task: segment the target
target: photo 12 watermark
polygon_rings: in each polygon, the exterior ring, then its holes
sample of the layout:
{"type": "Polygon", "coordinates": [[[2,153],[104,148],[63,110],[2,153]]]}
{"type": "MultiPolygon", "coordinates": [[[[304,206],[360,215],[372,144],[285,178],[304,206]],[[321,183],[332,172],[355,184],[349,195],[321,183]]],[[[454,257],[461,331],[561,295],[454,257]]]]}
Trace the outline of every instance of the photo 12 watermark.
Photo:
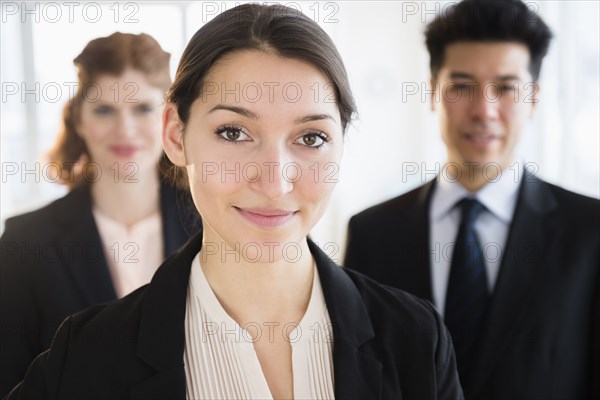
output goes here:
{"type": "MultiPolygon", "coordinates": [[[[303,14],[317,23],[330,24],[339,23],[340,3],[329,1],[307,1],[287,2],[259,1],[258,3],[262,5],[282,5],[297,11],[299,14],[303,14]]],[[[201,19],[202,23],[206,23],[214,18],[227,18],[222,13],[241,4],[238,2],[229,2],[201,1],[201,19]]],[[[233,16],[229,16],[229,18],[238,18],[233,16]]]]}
{"type": "Polygon", "coordinates": [[[437,103],[452,103],[467,102],[471,103],[480,98],[484,101],[491,104],[503,102],[524,103],[539,103],[537,96],[539,90],[539,85],[535,82],[512,81],[508,82],[487,82],[483,84],[473,81],[463,81],[451,82],[441,85],[440,82],[434,82],[433,86],[428,82],[416,82],[406,81],[401,83],[400,96],[402,103],[416,102],[427,104],[432,102],[437,103]]]}
{"type": "Polygon", "coordinates": [[[120,182],[125,183],[139,183],[137,175],[139,171],[139,165],[134,162],[127,162],[123,163],[115,162],[109,166],[103,168],[99,163],[93,162],[67,162],[63,163],[51,162],[35,162],[31,163],[23,162],[9,162],[0,162],[0,179],[3,184],[16,182],[24,184],[30,182],[41,183],[39,182],[72,184],[81,183],[94,183],[99,181],[103,178],[110,179],[116,183],[120,182]]]}
{"type": "Polygon", "coordinates": [[[102,243],[87,241],[21,241],[3,240],[1,244],[2,254],[0,258],[3,264],[8,263],[23,265],[31,264],[73,263],[83,262],[88,263],[104,262],[106,260],[110,260],[115,263],[132,264],[137,265],[140,261],[140,245],[134,241],[120,242],[114,241],[105,248],[102,243]]]}
{"type": "Polygon", "coordinates": [[[291,162],[283,163],[266,161],[261,163],[255,162],[242,163],[238,162],[231,163],[203,162],[200,167],[202,184],[210,180],[219,179],[221,183],[238,183],[242,182],[253,183],[264,181],[269,183],[273,183],[280,178],[289,183],[296,183],[304,179],[309,179],[315,183],[328,183],[333,184],[338,183],[338,178],[340,169],[338,163],[332,162],[321,163],[315,162],[308,166],[302,166],[296,162],[291,162]]]}
{"type": "MultiPolygon", "coordinates": [[[[223,242],[204,242],[201,253],[201,263],[205,263],[211,258],[217,257],[217,260],[222,263],[230,262],[239,263],[245,262],[251,264],[262,262],[274,262],[280,259],[290,263],[298,263],[304,256],[302,243],[294,242],[260,242],[251,241],[243,243],[237,242],[232,244],[223,242]]],[[[323,244],[315,242],[332,261],[339,264],[340,245],[335,242],[327,242],[323,244]]]]}
{"type": "Polygon", "coordinates": [[[138,15],[140,8],[139,4],[135,2],[96,2],[92,1],[88,2],[66,1],[60,2],[48,1],[23,1],[19,2],[3,1],[1,5],[2,9],[2,23],[17,22],[24,23],[29,22],[40,23],[44,22],[53,24],[62,23],[69,23],[84,22],[93,24],[102,23],[129,23],[133,24],[139,22],[138,15]]]}
{"type": "Polygon", "coordinates": [[[480,163],[478,162],[468,162],[460,163],[454,162],[436,163],[416,162],[401,162],[401,179],[402,183],[406,183],[416,180],[424,183],[436,178],[438,182],[442,180],[453,183],[460,182],[473,182],[478,181],[482,176],[485,182],[490,183],[498,182],[504,176],[508,174],[513,182],[519,183],[523,180],[530,181],[534,181],[540,169],[538,164],[534,162],[514,162],[503,168],[499,163],[495,162],[480,163]]]}
{"type": "MultiPolygon", "coordinates": [[[[415,20],[423,24],[428,23],[437,17],[442,16],[446,17],[451,14],[453,8],[461,1],[401,1],[401,11],[400,20],[405,23],[415,20]]],[[[539,7],[538,2],[530,1],[524,2],[528,9],[525,13],[519,12],[514,15],[515,20],[525,22],[539,13],[539,7]]],[[[468,19],[470,15],[456,15],[456,18],[464,18],[468,19]]],[[[505,0],[496,0],[500,2],[505,0]]]]}
{"type": "Polygon", "coordinates": [[[19,101],[22,103],[55,103],[72,101],[76,94],[79,93],[83,102],[96,103],[100,101],[108,102],[139,103],[138,93],[140,88],[137,82],[115,82],[103,91],[102,87],[96,82],[89,82],[80,88],[78,82],[18,82],[4,81],[1,85],[1,93],[0,97],[3,104],[12,101],[19,101]]]}

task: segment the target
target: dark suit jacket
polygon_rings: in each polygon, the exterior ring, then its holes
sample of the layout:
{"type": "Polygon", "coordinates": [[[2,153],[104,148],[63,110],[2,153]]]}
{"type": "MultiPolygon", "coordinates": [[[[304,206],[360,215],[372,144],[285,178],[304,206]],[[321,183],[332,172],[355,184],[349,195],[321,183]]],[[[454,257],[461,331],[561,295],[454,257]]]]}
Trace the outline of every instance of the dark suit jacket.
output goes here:
{"type": "MultiPolygon", "coordinates": [[[[116,295],[104,255],[102,243],[92,213],[92,201],[88,185],[73,190],[64,197],[36,211],[6,220],[6,229],[0,240],[2,255],[0,271],[0,396],[4,395],[23,378],[30,363],[38,354],[47,349],[58,326],[69,315],[93,305],[114,300],[116,295]]],[[[188,240],[196,226],[198,219],[179,210],[177,192],[173,187],[161,183],[160,196],[165,258],[188,240]]]]}
{"type": "MultiPolygon", "coordinates": [[[[474,373],[463,385],[466,399],[583,399],[600,398],[600,201],[578,195],[542,181],[525,172],[519,193],[516,208],[492,298],[474,373]]],[[[399,288],[426,299],[432,299],[429,245],[429,204],[435,186],[433,181],[410,192],[364,211],[352,218],[349,225],[349,238],[345,262],[346,266],[364,273],[381,282],[399,288]]]]}
{"type": "MultiPolygon", "coordinates": [[[[30,368],[22,385],[12,392],[8,399],[52,398],[77,399],[185,399],[186,387],[183,356],[185,339],[184,322],[191,262],[201,247],[201,235],[197,235],[162,265],[150,284],[111,304],[88,309],[67,319],[60,328],[49,351],[39,356],[30,368]]],[[[334,345],[333,353],[335,396],[340,399],[461,399],[462,393],[456,372],[454,355],[449,336],[440,318],[429,303],[396,289],[384,287],[358,273],[339,268],[313,243],[309,241],[310,248],[315,259],[332,325],[334,345]]]]}

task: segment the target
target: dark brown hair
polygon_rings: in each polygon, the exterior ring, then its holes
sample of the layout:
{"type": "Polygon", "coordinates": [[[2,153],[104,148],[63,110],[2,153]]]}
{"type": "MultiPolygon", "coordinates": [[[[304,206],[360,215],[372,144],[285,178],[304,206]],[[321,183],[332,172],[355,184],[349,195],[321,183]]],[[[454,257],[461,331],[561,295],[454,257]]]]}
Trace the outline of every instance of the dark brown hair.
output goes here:
{"type": "MultiPolygon", "coordinates": [[[[152,36],[145,34],[133,34],[117,32],[109,36],[95,39],[89,42],[80,54],[73,60],[78,70],[78,84],[76,93],[63,110],[63,124],[62,129],[53,147],[49,153],[50,161],[59,165],[61,173],[60,182],[71,188],[81,185],[86,181],[81,173],[83,167],[82,160],[92,161],[84,140],[78,135],[76,128],[80,120],[82,104],[85,100],[85,91],[97,79],[103,75],[120,76],[128,67],[144,73],[150,83],[166,92],[171,84],[169,69],[170,54],[164,51],[152,36]]],[[[165,164],[167,158],[163,155],[161,164],[165,164]]],[[[161,165],[161,170],[167,167],[161,165]]]]}
{"type": "Polygon", "coordinates": [[[460,41],[477,41],[481,42],[502,41],[522,43],[528,47],[530,54],[529,70],[534,81],[538,80],[543,60],[548,50],[552,35],[551,31],[541,18],[520,0],[465,0],[452,6],[445,12],[437,17],[426,27],[426,43],[430,56],[430,69],[432,75],[435,79],[444,62],[445,50],[448,45],[460,41]]]}
{"type": "MultiPolygon", "coordinates": [[[[333,84],[344,133],[356,110],[356,106],[350,88],[346,71],[341,58],[330,37],[313,21],[296,9],[278,5],[244,4],[226,11],[213,19],[196,32],[185,49],[178,67],[174,82],[166,97],[168,101],[177,105],[179,117],[184,124],[188,122],[191,104],[202,94],[204,80],[213,65],[224,56],[236,51],[252,49],[269,52],[282,56],[305,61],[318,68],[333,84]]],[[[184,168],[173,168],[174,179],[181,187],[187,187],[187,179],[184,168]]]]}

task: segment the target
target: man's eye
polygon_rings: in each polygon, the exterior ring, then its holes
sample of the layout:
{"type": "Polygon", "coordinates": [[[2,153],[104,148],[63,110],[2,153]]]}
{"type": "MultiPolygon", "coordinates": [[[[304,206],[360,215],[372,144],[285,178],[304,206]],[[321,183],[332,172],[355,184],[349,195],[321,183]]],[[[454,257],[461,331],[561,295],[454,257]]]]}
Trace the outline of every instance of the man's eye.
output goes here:
{"type": "Polygon", "coordinates": [[[217,129],[215,133],[225,140],[232,142],[236,142],[247,141],[249,140],[249,136],[245,133],[244,133],[242,129],[237,127],[223,127],[217,129]]]}
{"type": "Polygon", "coordinates": [[[154,109],[154,108],[148,104],[140,104],[140,105],[136,107],[136,111],[141,114],[145,114],[150,113],[155,110],[154,109]]]}
{"type": "Polygon", "coordinates": [[[501,91],[499,92],[503,92],[514,91],[515,90],[515,86],[511,85],[500,85],[499,90],[501,91]]]}
{"type": "Polygon", "coordinates": [[[452,91],[453,90],[458,91],[462,91],[471,90],[474,86],[475,85],[464,83],[456,83],[451,86],[452,91]]]}

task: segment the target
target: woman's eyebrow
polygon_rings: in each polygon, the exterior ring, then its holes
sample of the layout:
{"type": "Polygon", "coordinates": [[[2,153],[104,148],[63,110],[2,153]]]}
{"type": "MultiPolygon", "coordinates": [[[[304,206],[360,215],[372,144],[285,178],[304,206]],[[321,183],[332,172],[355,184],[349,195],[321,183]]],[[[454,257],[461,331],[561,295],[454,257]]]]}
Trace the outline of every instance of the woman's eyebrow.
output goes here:
{"type": "MultiPolygon", "coordinates": [[[[246,108],[242,107],[224,104],[217,104],[207,113],[209,114],[215,111],[220,110],[224,110],[233,112],[254,120],[258,120],[259,116],[255,113],[246,108]]],[[[294,124],[300,124],[313,121],[326,120],[330,120],[336,122],[335,118],[328,114],[324,114],[311,114],[298,118],[294,120],[294,124]]]]}
{"type": "Polygon", "coordinates": [[[327,114],[313,114],[295,119],[294,122],[296,124],[300,124],[313,121],[325,120],[328,119],[334,121],[332,122],[336,122],[336,120],[331,115],[327,114]]]}
{"type": "Polygon", "coordinates": [[[258,115],[251,111],[247,109],[242,107],[229,105],[225,104],[218,104],[210,110],[207,114],[209,114],[215,111],[220,110],[225,110],[233,112],[241,115],[245,117],[257,120],[259,119],[258,115]]]}

